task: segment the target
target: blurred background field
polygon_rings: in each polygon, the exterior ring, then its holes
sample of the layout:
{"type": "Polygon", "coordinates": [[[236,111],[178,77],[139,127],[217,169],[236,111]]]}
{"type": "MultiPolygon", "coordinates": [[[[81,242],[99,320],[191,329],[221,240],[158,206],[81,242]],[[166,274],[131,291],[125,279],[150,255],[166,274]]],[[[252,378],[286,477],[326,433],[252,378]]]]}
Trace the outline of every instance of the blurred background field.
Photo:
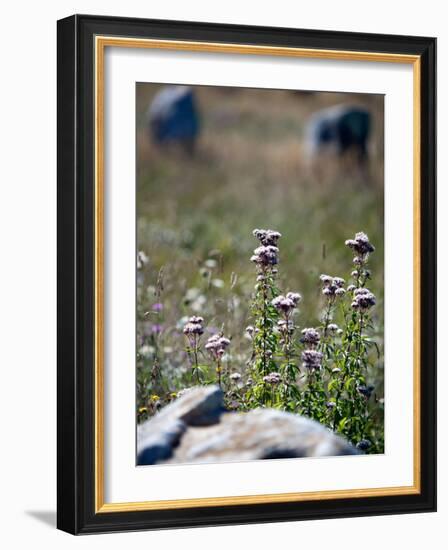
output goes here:
{"type": "MultiPolygon", "coordinates": [[[[244,335],[244,329],[250,322],[249,306],[255,279],[255,268],[249,259],[257,243],[251,233],[254,228],[271,228],[282,232],[280,243],[279,286],[283,289],[301,292],[303,299],[295,323],[301,328],[319,324],[321,304],[319,275],[323,273],[350,279],[352,255],[343,242],[359,231],[365,231],[377,249],[369,261],[373,279],[369,286],[378,297],[374,312],[375,338],[382,352],[383,316],[383,238],[384,222],[383,199],[383,96],[209,87],[194,87],[200,118],[200,133],[194,155],[174,147],[159,147],[149,136],[146,114],[148,107],[162,85],[139,83],[136,88],[137,160],[137,245],[145,260],[138,272],[137,375],[139,419],[150,413],[151,395],[163,404],[184,384],[182,374],[189,366],[182,329],[186,317],[193,314],[203,315],[209,334],[222,329],[233,340],[226,361],[244,376],[245,365],[251,354],[250,343],[244,335]],[[372,116],[372,128],[369,143],[369,160],[364,168],[349,159],[327,154],[310,163],[305,150],[304,138],[307,121],[317,110],[345,103],[367,107],[372,116]]],[[[382,353],[371,376],[376,388],[382,393],[383,368],[382,353]]]]}

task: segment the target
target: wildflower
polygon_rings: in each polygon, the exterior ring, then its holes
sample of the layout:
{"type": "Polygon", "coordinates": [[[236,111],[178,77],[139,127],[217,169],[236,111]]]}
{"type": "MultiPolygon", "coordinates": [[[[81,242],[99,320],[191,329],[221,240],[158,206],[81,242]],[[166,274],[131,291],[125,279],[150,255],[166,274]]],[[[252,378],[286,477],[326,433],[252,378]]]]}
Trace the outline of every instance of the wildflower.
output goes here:
{"type": "Polygon", "coordinates": [[[339,329],[338,325],[334,323],[329,323],[327,327],[327,331],[330,333],[337,333],[338,329],[339,329]]]}
{"type": "Polygon", "coordinates": [[[183,299],[183,303],[187,306],[188,306],[197,300],[201,297],[201,291],[199,288],[193,287],[188,289],[183,299]]]}
{"type": "Polygon", "coordinates": [[[206,296],[205,296],[201,294],[198,298],[191,303],[191,309],[196,312],[199,312],[203,310],[205,305],[206,305],[207,300],[206,296]]]}
{"type": "Polygon", "coordinates": [[[286,315],[290,313],[295,307],[294,302],[290,299],[282,295],[279,295],[271,301],[271,304],[278,310],[282,312],[286,315]]]}
{"type": "Polygon", "coordinates": [[[155,348],[152,346],[146,345],[144,345],[138,350],[140,355],[144,357],[151,357],[155,352],[155,348]]]}
{"type": "Polygon", "coordinates": [[[140,407],[138,410],[139,413],[141,414],[145,412],[147,412],[147,407],[140,407]]]}
{"type": "Polygon", "coordinates": [[[356,448],[362,451],[366,451],[367,450],[371,447],[371,443],[370,441],[366,439],[362,439],[357,443],[356,448]]]}
{"type": "Polygon", "coordinates": [[[137,254],[137,269],[139,270],[143,268],[149,261],[149,259],[147,255],[146,255],[144,251],[139,251],[137,254]]]}
{"type": "Polygon", "coordinates": [[[159,312],[163,310],[163,304],[161,303],[155,303],[154,305],[153,303],[152,310],[158,312],[159,312]]]}
{"type": "Polygon", "coordinates": [[[150,399],[152,400],[150,401],[156,402],[160,400],[160,397],[158,395],[154,394],[152,395],[151,395],[150,399]]]}
{"type": "Polygon", "coordinates": [[[272,245],[263,245],[256,248],[251,258],[251,261],[259,265],[264,266],[276,265],[278,262],[278,254],[279,250],[276,246],[272,245]]]}
{"type": "MultiPolygon", "coordinates": [[[[354,291],[356,288],[356,286],[352,284],[347,287],[346,291],[350,293],[354,292],[354,291]]],[[[357,273],[358,272],[354,272],[356,276],[357,273]]]]}
{"type": "Polygon", "coordinates": [[[157,334],[161,333],[163,329],[163,325],[159,324],[153,324],[151,327],[151,331],[156,334],[157,334]]]}
{"type": "Polygon", "coordinates": [[[225,337],[221,334],[213,334],[207,341],[205,348],[210,354],[212,358],[216,364],[216,372],[219,386],[221,387],[221,376],[222,370],[221,365],[221,361],[225,353],[225,351],[230,344],[230,339],[225,337]]]}
{"type": "Polygon", "coordinates": [[[360,309],[363,313],[372,307],[376,304],[376,299],[374,294],[369,290],[365,288],[359,288],[354,290],[354,296],[351,306],[354,310],[360,309]]]}
{"type": "Polygon", "coordinates": [[[302,337],[300,341],[308,346],[317,346],[320,340],[320,335],[318,331],[314,328],[304,328],[302,331],[302,337]]]}
{"type": "Polygon", "coordinates": [[[332,284],[336,286],[338,288],[342,288],[345,282],[346,281],[342,278],[338,277],[333,277],[332,284]]]}
{"type": "Polygon", "coordinates": [[[320,275],[320,279],[322,286],[322,294],[330,299],[332,299],[336,297],[340,297],[344,295],[346,291],[343,287],[345,280],[339,277],[332,277],[325,274],[320,275]]]}
{"type": "Polygon", "coordinates": [[[183,328],[183,332],[187,338],[189,343],[190,349],[186,349],[192,363],[192,368],[193,372],[196,372],[197,380],[200,383],[200,372],[198,368],[198,354],[200,350],[199,344],[201,335],[204,333],[204,329],[203,324],[204,320],[203,317],[197,316],[191,316],[186,323],[183,328]]]}
{"type": "Polygon", "coordinates": [[[286,296],[280,295],[273,299],[271,303],[275,308],[287,316],[296,308],[301,299],[301,294],[293,292],[288,292],[286,296]]]}
{"type": "Polygon", "coordinates": [[[354,239],[349,239],[345,241],[345,245],[352,249],[363,261],[367,257],[369,253],[374,252],[375,248],[370,242],[368,236],[363,232],[357,232],[354,239]]]}
{"type": "Polygon", "coordinates": [[[203,317],[197,316],[192,316],[191,318],[190,316],[189,322],[192,323],[198,324],[202,324],[204,321],[203,317]]]}
{"type": "Polygon", "coordinates": [[[336,403],[334,401],[330,401],[326,403],[327,408],[332,409],[336,406],[336,403]]]}
{"type": "Polygon", "coordinates": [[[241,374],[237,372],[235,372],[230,375],[230,379],[235,382],[237,382],[241,380],[241,374]]]}
{"type": "Polygon", "coordinates": [[[374,386],[372,385],[367,386],[363,385],[361,385],[357,387],[357,391],[367,399],[369,399],[374,389],[374,386]]]}
{"type": "Polygon", "coordinates": [[[325,274],[321,274],[320,276],[320,280],[323,286],[323,287],[327,287],[331,285],[333,280],[333,278],[325,274]]]}
{"type": "MultiPolygon", "coordinates": [[[[345,241],[346,246],[352,249],[354,253],[353,263],[357,268],[352,272],[352,276],[356,279],[358,288],[360,285],[360,277],[365,277],[361,287],[370,276],[370,274],[365,270],[363,268],[367,262],[370,253],[372,253],[376,248],[371,244],[367,235],[362,232],[357,232],[354,239],[349,239],[345,241]]],[[[351,306],[356,308],[357,306],[351,306]]]]}
{"type": "Polygon", "coordinates": [[[293,334],[294,330],[294,325],[293,321],[289,320],[287,321],[282,319],[277,322],[277,327],[279,331],[283,334],[293,334]]]}
{"type": "Polygon", "coordinates": [[[197,316],[191,316],[188,320],[183,329],[183,333],[188,336],[199,336],[203,334],[204,330],[203,326],[204,318],[197,316]]]}
{"type": "Polygon", "coordinates": [[[259,229],[254,229],[253,234],[261,243],[261,244],[266,246],[273,245],[275,246],[277,243],[279,238],[282,236],[280,232],[268,229],[269,230],[259,229]]]}
{"type": "Polygon", "coordinates": [[[221,334],[215,334],[210,337],[207,341],[205,347],[215,359],[221,358],[224,354],[226,349],[230,344],[230,339],[226,338],[221,334]]]}
{"type": "Polygon", "coordinates": [[[245,331],[245,335],[249,340],[253,340],[254,336],[258,333],[259,333],[259,328],[251,325],[250,325],[246,327],[245,331]]]}
{"type": "Polygon", "coordinates": [[[212,269],[216,267],[217,267],[218,263],[215,259],[207,259],[204,263],[204,264],[207,268],[212,269]]]}
{"type": "Polygon", "coordinates": [[[311,370],[315,370],[320,369],[322,365],[321,365],[323,357],[322,353],[316,350],[312,349],[308,349],[303,351],[301,356],[303,362],[302,366],[307,369],[311,370]]]}
{"type": "Polygon", "coordinates": [[[263,381],[266,383],[270,384],[275,385],[281,382],[281,375],[277,372],[273,372],[263,377],[263,381]]]}

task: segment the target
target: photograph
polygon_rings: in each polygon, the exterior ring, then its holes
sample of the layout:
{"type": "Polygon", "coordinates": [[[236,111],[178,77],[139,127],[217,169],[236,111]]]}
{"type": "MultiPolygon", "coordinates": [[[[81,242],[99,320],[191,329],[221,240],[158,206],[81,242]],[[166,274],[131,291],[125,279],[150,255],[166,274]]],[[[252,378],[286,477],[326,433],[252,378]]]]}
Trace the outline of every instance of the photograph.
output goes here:
{"type": "Polygon", "coordinates": [[[384,94],[210,86],[139,82],[135,83],[136,115],[136,462],[138,466],[229,462],[350,455],[383,454],[387,446],[384,431],[385,386],[390,365],[385,361],[384,322],[384,94]]]}

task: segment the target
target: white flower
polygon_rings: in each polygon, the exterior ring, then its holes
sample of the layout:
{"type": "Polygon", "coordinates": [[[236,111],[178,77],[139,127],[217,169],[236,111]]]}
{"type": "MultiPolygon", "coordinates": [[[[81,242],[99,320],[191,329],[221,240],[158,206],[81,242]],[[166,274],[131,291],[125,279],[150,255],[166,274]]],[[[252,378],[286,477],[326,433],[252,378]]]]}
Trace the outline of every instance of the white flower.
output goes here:
{"type": "Polygon", "coordinates": [[[213,279],[211,282],[212,285],[216,288],[223,288],[224,286],[224,281],[220,279],[213,279]]]}
{"type": "Polygon", "coordinates": [[[144,357],[149,357],[153,356],[155,352],[155,348],[152,346],[147,345],[143,345],[139,350],[139,354],[144,357]]]}
{"type": "Polygon", "coordinates": [[[141,269],[149,262],[149,258],[148,257],[144,251],[139,251],[137,254],[137,269],[141,269]]]}
{"type": "Polygon", "coordinates": [[[205,267],[210,268],[208,269],[212,269],[216,267],[217,267],[218,263],[215,259],[207,259],[204,263],[205,267]]]}

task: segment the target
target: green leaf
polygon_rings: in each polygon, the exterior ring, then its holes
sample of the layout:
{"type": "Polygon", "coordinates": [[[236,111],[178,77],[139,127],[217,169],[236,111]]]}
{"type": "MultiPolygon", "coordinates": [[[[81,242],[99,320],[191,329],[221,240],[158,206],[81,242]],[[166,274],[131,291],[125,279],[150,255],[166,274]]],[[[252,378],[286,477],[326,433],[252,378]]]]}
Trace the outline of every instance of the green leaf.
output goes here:
{"type": "Polygon", "coordinates": [[[350,419],[346,417],[345,417],[341,419],[338,424],[338,431],[343,431],[345,427],[349,421],[350,419]]]}
{"type": "Polygon", "coordinates": [[[349,391],[354,388],[356,380],[352,377],[349,378],[348,378],[344,385],[344,388],[348,391],[349,391]]]}

